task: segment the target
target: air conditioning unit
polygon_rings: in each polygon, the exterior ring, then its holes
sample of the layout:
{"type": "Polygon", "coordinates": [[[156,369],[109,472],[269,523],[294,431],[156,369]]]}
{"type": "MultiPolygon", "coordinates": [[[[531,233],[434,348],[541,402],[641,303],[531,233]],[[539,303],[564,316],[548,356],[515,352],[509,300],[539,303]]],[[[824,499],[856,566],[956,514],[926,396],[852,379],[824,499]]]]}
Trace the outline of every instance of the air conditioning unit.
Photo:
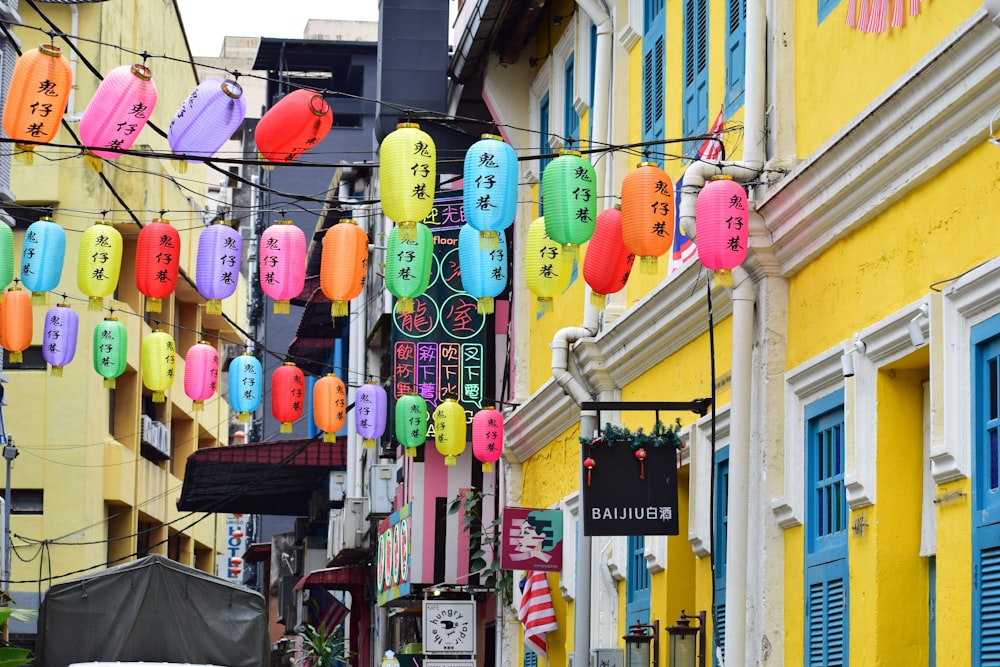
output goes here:
{"type": "Polygon", "coordinates": [[[165,457],[169,458],[171,450],[170,431],[167,425],[159,422],[154,422],[154,427],[157,432],[158,430],[158,449],[165,457]]]}
{"type": "Polygon", "coordinates": [[[143,414],[141,417],[141,422],[140,437],[142,443],[155,447],[154,440],[157,436],[153,432],[153,421],[150,416],[143,414]]]}
{"type": "Polygon", "coordinates": [[[331,559],[337,556],[341,551],[362,549],[366,548],[368,528],[367,522],[368,508],[368,498],[346,498],[342,510],[331,510],[329,534],[330,538],[328,550],[331,559]]]}
{"type": "Polygon", "coordinates": [[[309,500],[309,518],[311,522],[323,522],[328,515],[330,507],[328,496],[328,490],[320,488],[313,492],[309,500]]]}
{"type": "Polygon", "coordinates": [[[386,516],[392,513],[396,487],[396,480],[392,464],[375,464],[369,470],[369,487],[370,509],[371,515],[386,516]]]}

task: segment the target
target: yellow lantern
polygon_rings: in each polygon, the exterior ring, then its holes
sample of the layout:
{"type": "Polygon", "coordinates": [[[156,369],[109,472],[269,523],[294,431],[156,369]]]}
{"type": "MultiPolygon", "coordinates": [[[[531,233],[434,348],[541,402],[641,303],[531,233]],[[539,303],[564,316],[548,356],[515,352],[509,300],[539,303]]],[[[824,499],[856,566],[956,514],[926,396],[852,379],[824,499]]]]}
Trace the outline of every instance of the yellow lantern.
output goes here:
{"type": "Polygon", "coordinates": [[[143,385],[152,391],[152,400],[156,403],[162,403],[165,399],[164,393],[172,386],[174,375],[176,350],[173,338],[166,331],[156,331],[143,338],[141,346],[141,366],[143,385]]]}
{"type": "Polygon", "coordinates": [[[445,466],[454,466],[456,462],[456,457],[465,451],[467,436],[465,409],[454,399],[445,399],[434,411],[433,416],[435,445],[438,452],[445,456],[445,466]]]}
{"type": "Polygon", "coordinates": [[[431,213],[436,183],[436,150],[433,140],[414,123],[399,123],[396,130],[386,136],[380,147],[380,187],[383,212],[399,226],[399,238],[404,241],[416,240],[416,223],[424,220],[431,213]]]}
{"type": "Polygon", "coordinates": [[[569,286],[572,270],[572,259],[564,245],[553,240],[547,234],[543,217],[538,217],[529,227],[526,243],[525,275],[528,289],[537,297],[539,313],[551,312],[553,305],[553,297],[563,292],[569,286]]]}
{"type": "Polygon", "coordinates": [[[98,222],[85,230],[81,239],[78,260],[77,282],[81,291],[89,297],[88,310],[99,311],[103,305],[103,298],[111,296],[117,287],[119,280],[123,249],[122,235],[110,223],[98,222]]]}

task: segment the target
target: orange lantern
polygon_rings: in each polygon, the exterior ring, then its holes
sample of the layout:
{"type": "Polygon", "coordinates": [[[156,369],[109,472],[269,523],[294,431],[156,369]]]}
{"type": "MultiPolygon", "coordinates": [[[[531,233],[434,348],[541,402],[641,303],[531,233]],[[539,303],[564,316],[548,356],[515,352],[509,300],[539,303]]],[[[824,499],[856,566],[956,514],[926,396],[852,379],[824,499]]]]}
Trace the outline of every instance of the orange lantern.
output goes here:
{"type": "Polygon", "coordinates": [[[281,366],[275,369],[272,375],[271,398],[271,406],[273,418],[280,422],[280,433],[291,433],[294,422],[302,416],[305,397],[305,380],[303,372],[293,363],[287,362],[281,366]]]}
{"type": "Polygon", "coordinates": [[[176,287],[179,269],[180,247],[180,239],[178,231],[165,220],[155,220],[140,230],[137,244],[135,277],[137,289],[146,297],[146,311],[151,312],[160,312],[162,307],[162,299],[172,294],[176,287]]]}
{"type": "Polygon", "coordinates": [[[348,302],[360,294],[363,287],[367,268],[368,254],[368,236],[353,220],[344,220],[330,228],[324,235],[320,271],[320,286],[325,296],[331,300],[331,317],[347,316],[349,312],[348,302]]]}
{"type": "MultiPolygon", "coordinates": [[[[71,67],[55,45],[45,43],[21,56],[15,65],[3,112],[3,128],[7,135],[16,142],[48,143],[52,141],[59,129],[72,83],[71,67]]],[[[33,146],[26,144],[18,143],[17,147],[24,152],[21,156],[25,163],[31,163],[33,146]]]]}
{"type": "Polygon", "coordinates": [[[8,290],[0,302],[0,330],[2,334],[0,342],[10,353],[9,358],[10,363],[21,363],[23,359],[22,352],[30,346],[33,331],[31,298],[28,292],[17,287],[8,290]]]}
{"type": "Polygon", "coordinates": [[[337,432],[345,425],[347,408],[347,394],[345,386],[342,380],[334,374],[328,374],[314,383],[313,390],[312,404],[314,422],[318,428],[324,432],[324,442],[335,442],[337,432]]]}
{"type": "Polygon", "coordinates": [[[656,274],[659,257],[671,251],[674,225],[674,194],[672,181],[668,175],[653,162],[643,162],[623,179],[621,205],[622,231],[625,247],[632,253],[640,258],[640,272],[644,274],[656,274]]]}

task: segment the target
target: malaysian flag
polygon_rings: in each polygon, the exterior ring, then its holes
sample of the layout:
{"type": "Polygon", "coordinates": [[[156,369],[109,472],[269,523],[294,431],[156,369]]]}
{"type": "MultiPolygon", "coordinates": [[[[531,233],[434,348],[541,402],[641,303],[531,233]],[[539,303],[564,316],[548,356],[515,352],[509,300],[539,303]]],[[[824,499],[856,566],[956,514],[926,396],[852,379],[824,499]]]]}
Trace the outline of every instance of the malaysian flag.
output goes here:
{"type": "Polygon", "coordinates": [[[333,631],[347,616],[349,609],[326,589],[315,585],[307,585],[306,589],[309,593],[306,622],[326,636],[330,635],[333,631]]]}
{"type": "MultiPolygon", "coordinates": [[[[697,249],[693,241],[686,236],[681,229],[680,222],[680,201],[683,184],[683,176],[681,176],[675,188],[675,225],[671,255],[669,263],[668,274],[671,274],[679,270],[691,259],[696,256],[697,249]]],[[[722,153],[722,147],[721,138],[725,123],[724,106],[723,106],[709,131],[712,137],[705,139],[699,147],[695,156],[696,160],[714,161],[719,159],[722,153]]]]}
{"type": "Polygon", "coordinates": [[[518,614],[518,618],[524,627],[524,636],[525,648],[530,650],[540,657],[547,659],[547,648],[546,635],[558,628],[547,578],[546,571],[529,571],[519,584],[522,594],[518,614]]]}

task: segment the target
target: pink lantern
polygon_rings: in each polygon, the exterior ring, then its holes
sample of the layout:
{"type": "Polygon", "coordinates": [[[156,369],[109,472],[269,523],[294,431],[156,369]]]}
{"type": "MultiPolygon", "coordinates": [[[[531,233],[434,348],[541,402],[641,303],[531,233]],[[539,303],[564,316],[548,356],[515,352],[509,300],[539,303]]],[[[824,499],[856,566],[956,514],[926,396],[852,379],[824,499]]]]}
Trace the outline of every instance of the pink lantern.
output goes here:
{"type": "Polygon", "coordinates": [[[491,406],[477,412],[473,418],[472,425],[472,435],[473,453],[476,459],[482,462],[482,472],[493,472],[493,463],[500,459],[502,454],[504,431],[504,420],[502,414],[491,406]]]}
{"type": "Polygon", "coordinates": [[[205,342],[201,342],[192,346],[185,357],[184,382],[184,392],[193,402],[193,411],[199,411],[203,409],[204,401],[213,397],[217,388],[219,373],[219,357],[217,349],[205,342]]]}
{"type": "Polygon", "coordinates": [[[718,176],[704,186],[696,201],[695,220],[696,233],[695,238],[699,259],[706,268],[718,272],[728,272],[721,276],[723,285],[729,270],[741,264],[746,257],[748,248],[748,205],[746,191],[728,176],[718,176]]]}
{"type": "Polygon", "coordinates": [[[242,98],[243,90],[236,81],[213,78],[204,81],[196,87],[177,111],[168,129],[168,141],[173,153],[211,158],[230,139],[243,121],[246,113],[246,101],[242,98]]]}
{"type": "Polygon", "coordinates": [[[356,429],[358,434],[363,438],[363,444],[365,448],[373,448],[376,441],[382,437],[386,427],[387,391],[377,383],[367,383],[357,390],[355,397],[354,409],[356,429]]]}
{"type": "Polygon", "coordinates": [[[150,69],[140,63],[129,66],[123,65],[112,70],[102,81],[79,121],[79,135],[82,142],[89,147],[92,154],[105,159],[115,159],[121,154],[113,151],[94,150],[100,148],[126,150],[130,148],[151,116],[157,101],[157,92],[150,69]]]}
{"type": "Polygon", "coordinates": [[[240,265],[242,260],[242,239],[241,234],[226,223],[219,223],[204,229],[199,237],[195,275],[197,288],[200,294],[207,299],[206,314],[221,314],[222,310],[221,300],[231,296],[238,286],[240,265]]]}
{"type": "Polygon", "coordinates": [[[289,220],[277,222],[266,229],[261,236],[259,243],[259,277],[262,291],[274,300],[274,313],[290,313],[289,301],[300,294],[304,288],[306,263],[306,242],[304,233],[289,220]]]}
{"type": "Polygon", "coordinates": [[[67,304],[63,303],[49,309],[46,314],[44,326],[42,349],[43,358],[52,366],[51,374],[56,377],[61,377],[63,367],[71,362],[75,355],[77,343],[79,323],[79,315],[67,304]]]}

